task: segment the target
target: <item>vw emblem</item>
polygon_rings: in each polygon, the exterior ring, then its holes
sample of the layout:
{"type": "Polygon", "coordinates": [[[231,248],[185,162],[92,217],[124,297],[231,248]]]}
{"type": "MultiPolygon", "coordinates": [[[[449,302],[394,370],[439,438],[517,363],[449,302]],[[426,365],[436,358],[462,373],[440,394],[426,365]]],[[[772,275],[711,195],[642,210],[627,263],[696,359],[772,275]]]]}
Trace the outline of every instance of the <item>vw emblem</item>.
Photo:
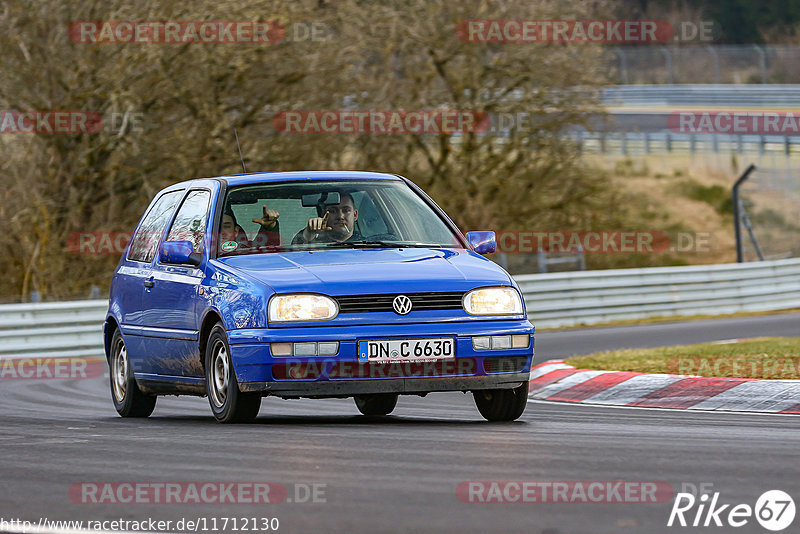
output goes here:
{"type": "Polygon", "coordinates": [[[399,295],[392,300],[392,306],[395,312],[400,315],[406,315],[411,311],[412,307],[412,303],[409,297],[403,295],[399,295]]]}

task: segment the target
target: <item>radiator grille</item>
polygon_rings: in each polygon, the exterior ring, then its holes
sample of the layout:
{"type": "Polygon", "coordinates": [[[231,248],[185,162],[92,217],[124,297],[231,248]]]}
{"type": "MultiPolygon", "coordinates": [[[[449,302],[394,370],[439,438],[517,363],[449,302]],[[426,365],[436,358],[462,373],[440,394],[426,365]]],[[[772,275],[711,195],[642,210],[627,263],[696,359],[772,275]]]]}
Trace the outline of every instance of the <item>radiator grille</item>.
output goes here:
{"type": "Polygon", "coordinates": [[[401,294],[409,297],[412,303],[412,308],[411,312],[423,310],[439,310],[462,309],[462,299],[465,292],[432,292],[430,293],[406,293],[339,296],[333,297],[339,302],[340,313],[393,312],[392,302],[394,298],[401,294]]]}

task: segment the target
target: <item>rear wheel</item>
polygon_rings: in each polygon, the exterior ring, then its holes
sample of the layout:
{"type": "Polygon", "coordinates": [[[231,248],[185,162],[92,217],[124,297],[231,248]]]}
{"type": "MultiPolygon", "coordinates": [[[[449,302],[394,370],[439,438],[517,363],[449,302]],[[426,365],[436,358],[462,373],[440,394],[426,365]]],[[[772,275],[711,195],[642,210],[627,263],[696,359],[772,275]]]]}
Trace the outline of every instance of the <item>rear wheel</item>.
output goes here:
{"type": "Polygon", "coordinates": [[[117,328],[112,339],[110,357],[109,361],[111,394],[114,406],[120,416],[125,417],[148,417],[154,410],[157,397],[152,395],[146,395],[138,388],[134,377],[124,341],[119,330],[117,328]]]}
{"type": "Polygon", "coordinates": [[[489,421],[513,421],[519,418],[526,408],[528,397],[528,390],[529,382],[525,381],[522,385],[512,389],[488,390],[483,390],[473,391],[474,400],[479,411],[484,418],[489,421]]]}
{"type": "Polygon", "coordinates": [[[261,401],[261,394],[242,393],[239,389],[231,358],[226,334],[223,325],[219,322],[211,331],[206,347],[205,362],[206,386],[210,406],[217,421],[224,423],[246,422],[255,419],[259,412],[261,401]]]}
{"type": "Polygon", "coordinates": [[[354,397],[356,406],[363,415],[378,416],[387,415],[393,411],[396,406],[398,399],[398,394],[390,393],[375,394],[359,395],[354,397]]]}

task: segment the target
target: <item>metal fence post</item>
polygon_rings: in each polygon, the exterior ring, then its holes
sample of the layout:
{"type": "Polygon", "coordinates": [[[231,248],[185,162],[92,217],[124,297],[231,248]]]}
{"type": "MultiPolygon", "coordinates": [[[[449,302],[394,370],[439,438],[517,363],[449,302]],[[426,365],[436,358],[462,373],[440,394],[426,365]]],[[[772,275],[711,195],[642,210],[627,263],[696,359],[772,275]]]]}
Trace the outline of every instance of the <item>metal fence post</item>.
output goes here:
{"type": "Polygon", "coordinates": [[[620,62],[621,84],[628,84],[629,82],[628,78],[627,59],[624,50],[621,48],[616,48],[615,51],[620,58],[620,62]]]}
{"type": "Polygon", "coordinates": [[[739,188],[743,183],[756,168],[754,164],[748,165],[748,167],[735,183],[732,189],[732,199],[734,211],[734,219],[737,262],[739,263],[743,262],[743,255],[741,234],[740,221],[740,209],[739,188]]]}
{"type": "Polygon", "coordinates": [[[665,58],[665,64],[668,77],[667,83],[674,84],[674,78],[673,61],[672,52],[666,47],[661,46],[660,49],[665,58]]]}
{"type": "Polygon", "coordinates": [[[720,84],[721,82],[720,66],[718,53],[714,47],[710,45],[707,45],[706,48],[711,53],[713,60],[714,72],[714,76],[715,84],[720,84]]]}

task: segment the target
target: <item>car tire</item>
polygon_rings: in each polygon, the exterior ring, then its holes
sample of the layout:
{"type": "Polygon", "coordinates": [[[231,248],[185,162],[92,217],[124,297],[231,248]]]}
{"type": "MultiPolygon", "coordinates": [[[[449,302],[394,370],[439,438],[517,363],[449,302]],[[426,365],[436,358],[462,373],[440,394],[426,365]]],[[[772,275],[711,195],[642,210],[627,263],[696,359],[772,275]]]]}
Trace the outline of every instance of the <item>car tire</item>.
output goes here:
{"type": "Polygon", "coordinates": [[[398,394],[390,393],[375,394],[359,395],[354,397],[356,406],[363,415],[372,416],[382,416],[390,414],[396,406],[398,399],[398,394]]]}
{"type": "Polygon", "coordinates": [[[137,386],[131,364],[127,354],[127,350],[119,329],[116,329],[112,338],[109,361],[109,373],[112,399],[115,409],[121,417],[133,417],[142,418],[150,416],[155,408],[157,397],[153,395],[146,395],[137,386]]]}
{"type": "Polygon", "coordinates": [[[505,389],[483,390],[473,391],[474,400],[478,410],[485,419],[489,421],[513,421],[519,418],[527,407],[529,381],[525,381],[522,385],[512,389],[505,389]]]}
{"type": "Polygon", "coordinates": [[[211,331],[206,345],[205,366],[206,389],[212,413],[217,421],[223,423],[238,423],[251,421],[257,417],[260,408],[261,400],[261,394],[244,393],[239,390],[238,383],[232,363],[229,347],[225,330],[221,323],[217,323],[211,331]]]}

